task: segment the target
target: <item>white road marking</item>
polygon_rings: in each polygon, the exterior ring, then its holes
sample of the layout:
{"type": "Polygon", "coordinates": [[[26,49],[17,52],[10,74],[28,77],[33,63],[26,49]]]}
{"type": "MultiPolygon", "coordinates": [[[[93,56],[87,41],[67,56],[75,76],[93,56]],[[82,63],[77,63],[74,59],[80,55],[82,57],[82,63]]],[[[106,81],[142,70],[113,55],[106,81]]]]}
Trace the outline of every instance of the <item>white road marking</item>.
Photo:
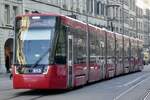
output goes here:
{"type": "Polygon", "coordinates": [[[147,78],[141,81],[135,85],[131,87],[125,91],[123,92],[119,95],[114,98],[114,100],[118,100],[124,95],[131,91],[131,90],[135,88],[142,83],[150,79],[150,77],[148,78],[147,78]]]}
{"type": "Polygon", "coordinates": [[[122,85],[123,86],[128,86],[136,82],[141,79],[146,77],[147,75],[148,77],[148,74],[144,74],[146,75],[143,75],[135,79],[134,80],[122,85]]]}

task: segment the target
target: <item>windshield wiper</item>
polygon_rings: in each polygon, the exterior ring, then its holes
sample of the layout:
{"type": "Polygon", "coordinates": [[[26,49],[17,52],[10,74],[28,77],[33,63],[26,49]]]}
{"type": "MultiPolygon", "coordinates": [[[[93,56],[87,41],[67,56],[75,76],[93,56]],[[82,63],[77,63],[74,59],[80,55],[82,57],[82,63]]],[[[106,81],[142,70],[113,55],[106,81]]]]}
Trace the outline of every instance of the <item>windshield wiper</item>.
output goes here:
{"type": "Polygon", "coordinates": [[[31,67],[32,68],[36,67],[36,66],[47,54],[51,49],[51,47],[38,59],[31,67]]]}

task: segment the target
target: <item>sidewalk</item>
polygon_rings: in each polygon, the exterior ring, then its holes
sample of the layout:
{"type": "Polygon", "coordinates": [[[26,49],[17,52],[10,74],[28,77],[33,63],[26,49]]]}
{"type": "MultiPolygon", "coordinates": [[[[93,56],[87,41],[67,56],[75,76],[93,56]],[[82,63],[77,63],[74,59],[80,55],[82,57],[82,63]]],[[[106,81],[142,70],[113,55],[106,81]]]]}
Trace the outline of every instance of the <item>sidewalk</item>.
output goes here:
{"type": "Polygon", "coordinates": [[[4,78],[8,77],[9,79],[10,73],[0,73],[0,79],[3,78],[4,78]]]}

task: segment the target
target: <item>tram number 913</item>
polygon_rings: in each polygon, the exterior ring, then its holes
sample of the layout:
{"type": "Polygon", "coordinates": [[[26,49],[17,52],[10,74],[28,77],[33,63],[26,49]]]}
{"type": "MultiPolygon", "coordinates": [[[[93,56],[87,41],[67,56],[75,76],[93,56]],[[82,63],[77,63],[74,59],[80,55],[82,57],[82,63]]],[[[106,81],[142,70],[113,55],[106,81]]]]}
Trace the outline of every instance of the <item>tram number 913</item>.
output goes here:
{"type": "Polygon", "coordinates": [[[38,68],[34,68],[32,71],[32,73],[42,73],[42,69],[38,68]]]}

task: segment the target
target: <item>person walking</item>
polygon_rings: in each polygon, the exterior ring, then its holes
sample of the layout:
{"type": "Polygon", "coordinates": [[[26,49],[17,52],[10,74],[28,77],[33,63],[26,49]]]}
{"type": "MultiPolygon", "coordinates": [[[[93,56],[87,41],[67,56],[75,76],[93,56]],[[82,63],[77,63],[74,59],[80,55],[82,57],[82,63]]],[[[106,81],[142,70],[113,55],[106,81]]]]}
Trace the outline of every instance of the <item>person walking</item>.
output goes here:
{"type": "Polygon", "coordinates": [[[5,61],[6,65],[5,63],[6,67],[7,74],[8,73],[10,73],[10,68],[9,70],[10,66],[10,63],[9,56],[6,56],[5,61]]]}

